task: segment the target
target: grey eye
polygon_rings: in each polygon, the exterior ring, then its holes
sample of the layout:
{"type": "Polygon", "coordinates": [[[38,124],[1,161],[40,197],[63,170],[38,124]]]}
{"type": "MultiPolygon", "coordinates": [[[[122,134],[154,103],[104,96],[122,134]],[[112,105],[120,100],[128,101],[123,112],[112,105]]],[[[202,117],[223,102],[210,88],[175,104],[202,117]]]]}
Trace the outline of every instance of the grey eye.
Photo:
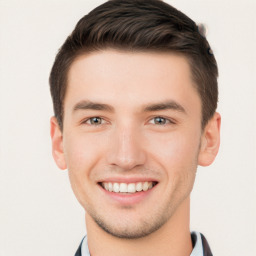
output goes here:
{"type": "Polygon", "coordinates": [[[167,123],[167,119],[162,117],[156,117],[153,119],[155,124],[163,125],[167,123]]]}
{"type": "Polygon", "coordinates": [[[98,117],[93,117],[88,120],[91,125],[98,125],[102,124],[102,118],[98,117]]]}

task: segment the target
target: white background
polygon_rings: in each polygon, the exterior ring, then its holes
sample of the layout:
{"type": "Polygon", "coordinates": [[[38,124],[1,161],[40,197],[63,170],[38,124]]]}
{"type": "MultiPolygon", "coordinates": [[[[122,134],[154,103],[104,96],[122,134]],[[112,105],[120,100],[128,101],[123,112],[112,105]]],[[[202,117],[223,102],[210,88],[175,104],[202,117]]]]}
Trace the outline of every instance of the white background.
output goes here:
{"type": "MultiPolygon", "coordinates": [[[[52,159],[49,131],[49,119],[53,112],[48,83],[50,69],[58,49],[80,18],[103,1],[67,0],[22,0],[0,0],[0,256],[68,256],[73,255],[85,232],[84,213],[74,196],[69,184],[67,172],[58,170],[52,159]]],[[[219,154],[214,164],[206,168],[199,168],[197,178],[192,196],[191,229],[201,231],[208,239],[214,255],[251,256],[256,254],[256,149],[255,105],[256,67],[256,2],[252,0],[235,1],[221,0],[171,0],[167,1],[199,23],[206,23],[208,27],[208,39],[212,47],[219,65],[220,74],[219,81],[220,98],[218,111],[222,114],[222,129],[221,134],[222,142],[219,154]]]]}

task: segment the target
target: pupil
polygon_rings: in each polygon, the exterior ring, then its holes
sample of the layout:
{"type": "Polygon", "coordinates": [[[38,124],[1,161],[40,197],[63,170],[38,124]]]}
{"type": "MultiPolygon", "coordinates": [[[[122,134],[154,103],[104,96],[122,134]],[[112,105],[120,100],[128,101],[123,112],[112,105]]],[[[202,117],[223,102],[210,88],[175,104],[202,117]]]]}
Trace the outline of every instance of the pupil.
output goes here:
{"type": "Polygon", "coordinates": [[[155,120],[156,123],[161,124],[165,124],[166,123],[164,118],[158,117],[156,117],[155,120]]]}
{"type": "Polygon", "coordinates": [[[95,117],[91,119],[91,123],[94,124],[100,124],[101,123],[101,119],[99,117],[95,117]]]}

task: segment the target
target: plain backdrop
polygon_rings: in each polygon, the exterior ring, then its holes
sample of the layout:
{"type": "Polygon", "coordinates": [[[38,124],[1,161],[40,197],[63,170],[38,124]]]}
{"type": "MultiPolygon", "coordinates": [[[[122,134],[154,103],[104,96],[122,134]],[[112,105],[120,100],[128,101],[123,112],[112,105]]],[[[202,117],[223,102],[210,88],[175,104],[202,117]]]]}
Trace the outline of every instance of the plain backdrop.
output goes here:
{"type": "MultiPolygon", "coordinates": [[[[68,256],[73,255],[85,233],[84,211],[76,200],[70,187],[67,172],[58,170],[51,156],[51,145],[49,133],[49,118],[53,114],[48,82],[49,73],[56,53],[79,19],[103,1],[69,0],[0,0],[0,256],[68,256]]],[[[191,230],[200,231],[207,237],[214,255],[251,256],[256,254],[256,135],[255,77],[256,71],[256,1],[252,0],[237,1],[225,0],[169,0],[168,2],[184,12],[198,23],[205,23],[208,29],[207,37],[215,54],[219,67],[219,88],[220,94],[218,111],[222,114],[221,146],[219,154],[214,164],[206,168],[199,168],[192,196],[191,219],[191,230]]]]}

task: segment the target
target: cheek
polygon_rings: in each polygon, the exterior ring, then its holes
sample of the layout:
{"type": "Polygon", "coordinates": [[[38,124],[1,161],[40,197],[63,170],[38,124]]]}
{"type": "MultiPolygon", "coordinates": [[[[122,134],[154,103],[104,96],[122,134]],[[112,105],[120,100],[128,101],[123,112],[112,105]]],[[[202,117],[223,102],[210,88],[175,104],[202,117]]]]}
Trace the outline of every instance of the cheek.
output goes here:
{"type": "Polygon", "coordinates": [[[159,162],[164,163],[169,166],[186,165],[190,165],[192,161],[194,163],[199,151],[200,139],[200,133],[192,133],[186,134],[177,132],[170,135],[164,135],[154,140],[151,140],[150,144],[151,144],[148,148],[152,148],[152,155],[159,159],[159,162]]]}
{"type": "Polygon", "coordinates": [[[157,160],[158,162],[166,173],[166,193],[168,198],[171,193],[173,202],[178,202],[188,196],[191,191],[193,187],[194,182],[197,168],[197,159],[199,148],[200,141],[199,136],[178,136],[178,134],[171,138],[165,139],[165,143],[163,143],[161,147],[158,144],[157,151],[157,160]]]}
{"type": "Polygon", "coordinates": [[[76,172],[77,174],[81,173],[85,173],[87,169],[92,169],[93,167],[96,163],[102,153],[102,151],[101,153],[103,147],[102,143],[100,144],[101,140],[95,136],[91,137],[85,135],[79,136],[70,135],[65,137],[67,138],[64,141],[64,149],[65,157],[68,169],[73,172],[76,172]]]}
{"type": "Polygon", "coordinates": [[[94,196],[93,192],[94,190],[94,185],[92,175],[95,169],[94,167],[98,164],[103,154],[101,145],[99,148],[100,139],[92,138],[88,136],[82,135],[76,136],[71,134],[66,136],[63,144],[64,148],[65,157],[67,165],[69,178],[72,189],[77,199],[86,210],[88,207],[88,203],[94,196]]]}

